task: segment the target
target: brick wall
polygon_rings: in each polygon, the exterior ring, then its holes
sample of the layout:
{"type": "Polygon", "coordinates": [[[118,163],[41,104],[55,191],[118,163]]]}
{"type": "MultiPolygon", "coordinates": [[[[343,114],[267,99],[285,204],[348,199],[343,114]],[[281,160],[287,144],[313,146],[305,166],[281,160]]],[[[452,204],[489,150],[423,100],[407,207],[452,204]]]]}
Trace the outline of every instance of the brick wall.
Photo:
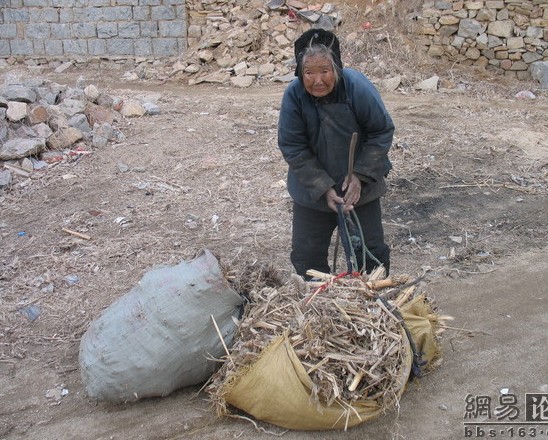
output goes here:
{"type": "Polygon", "coordinates": [[[156,58],[181,55],[186,50],[186,17],[185,0],[0,0],[0,58],[17,57],[33,58],[46,57],[68,58],[115,57],[145,57],[156,58]]]}
{"type": "Polygon", "coordinates": [[[417,44],[431,56],[444,58],[454,62],[483,67],[494,72],[521,79],[529,79],[531,64],[537,61],[548,61],[548,0],[490,0],[480,1],[446,0],[444,1],[426,1],[414,17],[413,33],[417,36],[417,44]]]}

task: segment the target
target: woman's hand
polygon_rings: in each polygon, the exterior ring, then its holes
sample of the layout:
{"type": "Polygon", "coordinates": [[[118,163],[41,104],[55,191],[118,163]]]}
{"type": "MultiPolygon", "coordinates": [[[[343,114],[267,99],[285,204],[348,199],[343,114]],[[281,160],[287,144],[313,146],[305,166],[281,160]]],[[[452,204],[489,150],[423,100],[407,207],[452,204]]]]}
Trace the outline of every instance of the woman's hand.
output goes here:
{"type": "Polygon", "coordinates": [[[354,174],[350,175],[352,176],[347,176],[343,183],[342,189],[345,193],[344,198],[345,212],[350,211],[354,206],[359,201],[362,187],[360,179],[354,174]]]}
{"type": "Polygon", "coordinates": [[[325,194],[326,200],[328,205],[333,211],[338,212],[337,208],[337,204],[344,204],[344,200],[343,198],[338,196],[335,190],[336,189],[330,188],[325,194]]]}
{"type": "Polygon", "coordinates": [[[351,211],[359,200],[361,192],[361,183],[357,176],[353,175],[349,178],[348,175],[343,183],[342,191],[346,191],[344,197],[339,197],[334,189],[332,188],[325,193],[326,200],[328,205],[333,211],[337,212],[337,204],[342,204],[344,213],[351,211]]]}

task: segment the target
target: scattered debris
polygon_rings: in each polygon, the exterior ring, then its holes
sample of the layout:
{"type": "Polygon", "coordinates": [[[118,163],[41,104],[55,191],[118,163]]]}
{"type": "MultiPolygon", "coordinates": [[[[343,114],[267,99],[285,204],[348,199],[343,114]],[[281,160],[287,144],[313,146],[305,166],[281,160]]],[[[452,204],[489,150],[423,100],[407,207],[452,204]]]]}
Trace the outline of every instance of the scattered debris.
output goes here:
{"type": "Polygon", "coordinates": [[[29,320],[27,321],[33,322],[40,316],[41,310],[38,306],[34,305],[30,305],[19,309],[18,311],[24,316],[29,320]]]}

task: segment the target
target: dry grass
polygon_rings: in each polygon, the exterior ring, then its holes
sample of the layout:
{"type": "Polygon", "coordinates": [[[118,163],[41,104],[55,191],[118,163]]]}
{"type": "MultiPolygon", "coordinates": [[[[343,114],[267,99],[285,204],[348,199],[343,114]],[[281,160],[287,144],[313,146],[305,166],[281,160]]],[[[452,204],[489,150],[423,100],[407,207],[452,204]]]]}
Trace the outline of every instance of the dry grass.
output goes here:
{"type": "MultiPolygon", "coordinates": [[[[391,408],[396,402],[407,379],[410,348],[399,318],[389,308],[393,304],[401,306],[419,293],[414,286],[403,289],[393,287],[407,282],[410,278],[405,275],[384,280],[380,269],[367,280],[361,277],[335,277],[323,273],[324,281],[305,282],[299,276],[293,276],[288,283],[277,287],[266,287],[258,282],[249,294],[250,303],[245,308],[234,344],[220,370],[212,376],[206,389],[219,414],[226,415],[229,411],[225,397],[227,391],[258,360],[269,345],[285,334],[292,347],[312,381],[311,397],[314,401],[330,406],[336,403],[343,408],[359,401],[374,401],[383,409],[391,408]],[[388,307],[379,298],[379,294],[383,297],[399,296],[388,307]],[[380,281],[392,286],[378,291],[372,290],[380,281]]],[[[264,279],[264,272],[258,280],[264,279]]]]}

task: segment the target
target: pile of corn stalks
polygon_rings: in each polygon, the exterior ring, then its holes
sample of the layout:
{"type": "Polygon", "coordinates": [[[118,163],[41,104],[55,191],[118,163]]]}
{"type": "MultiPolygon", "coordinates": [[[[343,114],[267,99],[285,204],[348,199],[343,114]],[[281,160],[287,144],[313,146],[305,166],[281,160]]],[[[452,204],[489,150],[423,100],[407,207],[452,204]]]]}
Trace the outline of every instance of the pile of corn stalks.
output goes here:
{"type": "Polygon", "coordinates": [[[401,372],[407,343],[398,319],[377,296],[392,297],[391,305],[400,306],[414,296],[417,285],[406,276],[383,279],[384,271],[381,267],[366,280],[362,277],[336,277],[318,272],[312,273],[321,281],[307,282],[295,276],[285,286],[258,288],[249,292],[250,302],[244,311],[234,343],[223,365],[211,378],[206,389],[216,406],[219,413],[226,413],[226,406],[222,397],[222,386],[241,370],[249,367],[261,354],[262,350],[280,335],[286,333],[299,359],[313,382],[312,397],[330,405],[336,400],[350,402],[363,399],[374,399],[384,408],[391,406],[402,384],[401,372]]]}

